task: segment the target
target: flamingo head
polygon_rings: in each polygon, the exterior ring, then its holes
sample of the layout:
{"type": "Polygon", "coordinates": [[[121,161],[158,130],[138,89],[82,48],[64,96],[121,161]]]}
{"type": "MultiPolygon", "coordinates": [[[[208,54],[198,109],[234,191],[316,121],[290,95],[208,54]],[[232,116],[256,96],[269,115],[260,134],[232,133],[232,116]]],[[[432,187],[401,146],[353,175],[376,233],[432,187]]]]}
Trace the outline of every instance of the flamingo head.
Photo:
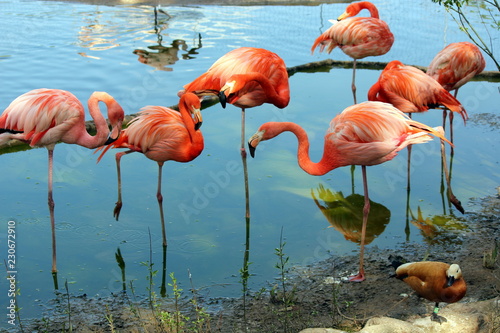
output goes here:
{"type": "Polygon", "coordinates": [[[105,144],[106,145],[110,144],[117,140],[120,135],[123,125],[124,115],[124,111],[120,104],[113,100],[108,103],[108,114],[109,122],[111,126],[111,131],[105,144]]]}
{"type": "Polygon", "coordinates": [[[354,2],[347,6],[345,12],[339,16],[337,20],[340,21],[347,18],[355,16],[362,10],[367,8],[370,12],[372,18],[379,18],[379,16],[377,8],[371,3],[367,1],[361,1],[359,2],[354,2]]]}
{"type": "Polygon", "coordinates": [[[397,60],[392,60],[392,61],[388,63],[384,69],[384,71],[386,71],[391,70],[395,68],[401,68],[405,66],[401,61],[397,60]]]}
{"type": "Polygon", "coordinates": [[[200,98],[196,93],[188,92],[181,96],[179,103],[179,107],[189,111],[193,119],[194,125],[195,130],[198,130],[201,126],[203,122],[201,112],[201,105],[200,98]]]}
{"type": "Polygon", "coordinates": [[[219,94],[219,98],[221,105],[225,108],[226,103],[234,104],[239,98],[247,92],[245,87],[248,82],[249,78],[247,75],[241,74],[233,74],[228,80],[220,90],[219,94]]]}
{"type": "Polygon", "coordinates": [[[260,130],[251,136],[248,142],[249,151],[252,158],[256,157],[255,156],[255,154],[256,148],[263,138],[265,133],[265,130],[260,130]]]}
{"type": "Polygon", "coordinates": [[[251,156],[254,157],[256,148],[261,141],[265,141],[273,138],[277,136],[284,131],[289,130],[289,126],[293,125],[293,123],[285,122],[266,122],[260,126],[257,132],[251,136],[248,142],[249,150],[251,156]]]}

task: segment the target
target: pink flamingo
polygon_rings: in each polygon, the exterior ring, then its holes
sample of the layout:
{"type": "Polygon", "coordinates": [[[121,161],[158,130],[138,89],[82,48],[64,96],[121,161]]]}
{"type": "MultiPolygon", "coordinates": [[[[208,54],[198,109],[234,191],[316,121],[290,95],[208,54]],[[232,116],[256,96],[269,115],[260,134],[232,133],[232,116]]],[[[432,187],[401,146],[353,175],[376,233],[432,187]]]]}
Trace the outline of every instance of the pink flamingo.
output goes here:
{"type": "Polygon", "coordinates": [[[323,157],[316,163],[311,161],[309,155],[309,144],[307,133],[297,124],[290,122],[272,122],[264,123],[248,142],[252,158],[259,142],[271,139],[286,131],[292,132],[298,138],[298,164],[303,170],[312,175],[323,175],[336,168],[351,165],[362,165],[365,203],[363,209],[363,220],[361,240],[359,274],[350,277],[350,281],[363,281],[365,277],[363,263],[366,227],[370,206],[367,183],[366,166],[380,164],[394,158],[399,151],[412,144],[423,143],[431,140],[433,135],[447,141],[441,132],[441,128],[432,128],[424,124],[412,120],[390,104],[378,102],[364,102],[347,108],[332,120],[325,136],[323,157]]]}
{"type": "MultiPolygon", "coordinates": [[[[468,117],[466,111],[460,102],[454,97],[435,80],[416,67],[405,65],[397,60],[393,60],[386,65],[378,80],[370,89],[368,93],[368,99],[371,101],[378,101],[390,103],[402,111],[406,113],[424,112],[432,108],[443,106],[454,112],[460,113],[465,123],[468,117]]],[[[450,127],[450,138],[453,143],[453,131],[450,127]]]]}
{"type": "Polygon", "coordinates": [[[276,54],[265,49],[249,47],[242,47],[229,52],[220,58],[203,74],[190,83],[184,86],[184,90],[179,92],[180,95],[187,91],[199,93],[205,91],[209,93],[217,92],[222,106],[225,107],[226,102],[241,108],[241,143],[240,147],[243,165],[246,202],[246,218],[250,218],[248,174],[246,162],[245,139],[245,110],[268,102],[281,109],[288,105],[290,97],[288,74],[284,61],[276,54]]]}
{"type": "Polygon", "coordinates": [[[63,90],[42,88],[30,91],[16,98],[7,108],[0,117],[0,144],[4,144],[10,140],[19,140],[27,143],[32,147],[46,147],[48,151],[48,202],[50,214],[52,234],[52,273],[57,273],[56,260],[56,245],[53,190],[52,176],[53,172],[53,153],[56,143],[61,142],[79,145],[91,149],[111,143],[119,136],[125,112],[112,96],[104,92],[93,92],[88,101],[89,112],[96,125],[96,135],[92,136],[86,131],[84,106],[72,93],[63,90]],[[106,121],[99,108],[98,102],[104,102],[107,107],[108,118],[112,128],[110,132],[106,121]]]}
{"type": "Polygon", "coordinates": [[[165,161],[189,162],[195,159],[203,151],[204,143],[202,133],[198,130],[202,123],[202,117],[200,111],[201,104],[198,96],[192,93],[186,93],[180,97],[179,108],[180,112],[161,106],[146,106],[139,113],[138,117],[134,118],[116,141],[104,148],[98,159],[98,162],[110,148],[128,148],[128,150],[115,154],[117,168],[118,182],[118,199],[114,211],[114,217],[118,220],[122,205],[120,160],[122,156],[134,152],[141,152],[148,158],[158,163],[159,170],[158,175],[157,200],[159,205],[162,230],[163,246],[167,246],[166,234],[163,210],[161,188],[162,167],[165,161]]]}
{"type": "Polygon", "coordinates": [[[356,103],[356,91],[355,80],[356,60],[371,56],[377,56],[386,54],[391,48],[394,41],[394,37],[388,26],[383,20],[379,19],[378,9],[371,3],[367,1],[362,1],[349,4],[344,13],[338,17],[337,21],[330,21],[334,24],[317,38],[311,49],[312,54],[319,44],[320,52],[325,49],[329,53],[337,46],[346,54],[353,59],[353,67],[352,88],[355,105],[356,103]],[[363,9],[369,10],[371,17],[352,17],[359,13],[363,9]]]}
{"type": "MultiPolygon", "coordinates": [[[[451,43],[438,53],[431,62],[426,73],[433,78],[448,91],[455,90],[454,97],[456,98],[458,93],[458,89],[473,78],[476,75],[482,72],[486,65],[485,60],[479,48],[475,45],[469,42],[461,42],[457,43],[451,43]]],[[[443,110],[443,127],[444,127],[447,114],[447,110],[443,110]]],[[[453,113],[450,113],[450,131],[453,121],[453,113]]]]}
{"type": "Polygon", "coordinates": [[[290,98],[288,75],[284,61],[276,54],[265,49],[249,47],[243,47],[230,51],[220,58],[203,74],[188,84],[184,85],[184,90],[179,93],[208,90],[220,92],[219,95],[222,106],[225,107],[226,102],[241,108],[242,112],[241,139],[241,151],[245,151],[244,143],[245,139],[245,110],[266,103],[272,104],[279,108],[283,108],[288,105],[290,98]]]}

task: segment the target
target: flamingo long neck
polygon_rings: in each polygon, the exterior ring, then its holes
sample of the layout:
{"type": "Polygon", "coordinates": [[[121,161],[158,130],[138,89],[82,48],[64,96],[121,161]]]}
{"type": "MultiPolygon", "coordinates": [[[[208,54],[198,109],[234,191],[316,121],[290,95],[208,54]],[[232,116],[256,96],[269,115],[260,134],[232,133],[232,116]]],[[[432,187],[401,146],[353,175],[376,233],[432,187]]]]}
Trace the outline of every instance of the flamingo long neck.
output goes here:
{"type": "Polygon", "coordinates": [[[303,128],[296,124],[291,122],[282,122],[284,123],[279,123],[278,134],[288,130],[297,136],[298,142],[298,150],[297,154],[299,166],[309,174],[318,176],[323,175],[338,167],[335,162],[335,159],[328,145],[328,142],[325,142],[323,155],[320,161],[316,163],[311,161],[309,154],[309,148],[310,146],[307,134],[303,128]]]}
{"type": "Polygon", "coordinates": [[[76,142],[79,145],[92,149],[103,145],[108,137],[109,133],[109,129],[106,120],[103,115],[99,107],[99,102],[101,101],[105,103],[108,108],[109,108],[111,101],[111,96],[104,93],[93,93],[88,102],[89,113],[94,121],[96,128],[96,132],[95,136],[90,135],[86,130],[82,131],[76,142]]]}
{"type": "Polygon", "coordinates": [[[266,94],[268,98],[270,103],[274,104],[277,108],[283,108],[287,106],[290,100],[285,96],[278,93],[284,88],[279,86],[275,87],[271,84],[270,80],[262,74],[257,72],[252,73],[248,73],[245,77],[247,82],[255,81],[260,84],[263,90],[266,94]]]}
{"type": "Polygon", "coordinates": [[[354,16],[358,14],[361,10],[365,9],[369,10],[370,14],[372,18],[379,18],[379,13],[377,8],[372,3],[365,1],[357,3],[354,4],[356,5],[352,16],[354,16]]]}
{"type": "Polygon", "coordinates": [[[181,115],[183,121],[186,126],[188,132],[190,137],[192,143],[194,141],[196,137],[195,122],[193,118],[191,116],[188,110],[188,106],[184,103],[180,103],[179,106],[179,111],[181,115]]]}

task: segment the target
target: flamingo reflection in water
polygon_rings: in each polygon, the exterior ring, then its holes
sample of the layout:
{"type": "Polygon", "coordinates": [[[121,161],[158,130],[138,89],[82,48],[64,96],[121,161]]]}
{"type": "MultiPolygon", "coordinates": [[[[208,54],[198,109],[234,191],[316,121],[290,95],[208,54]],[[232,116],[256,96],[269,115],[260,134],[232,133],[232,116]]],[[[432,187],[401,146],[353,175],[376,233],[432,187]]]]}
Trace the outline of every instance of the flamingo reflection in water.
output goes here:
{"type": "Polygon", "coordinates": [[[442,214],[424,218],[420,206],[417,207],[417,216],[414,215],[412,211],[410,211],[411,217],[411,224],[419,229],[424,239],[429,245],[436,244],[444,244],[461,243],[460,236],[469,229],[464,220],[450,215],[442,214]]]}
{"type": "MultiPolygon", "coordinates": [[[[353,193],[345,198],[342,192],[336,192],[326,188],[320,183],[317,190],[319,201],[313,189],[311,189],[311,195],[315,203],[332,227],[338,231],[348,240],[357,244],[361,244],[361,239],[363,220],[364,195],[353,193]],[[321,204],[320,200],[324,201],[321,204]]],[[[369,244],[377,237],[383,233],[387,225],[390,221],[391,214],[390,210],[383,205],[370,200],[370,213],[368,217],[368,223],[366,228],[365,245],[369,244]]]]}

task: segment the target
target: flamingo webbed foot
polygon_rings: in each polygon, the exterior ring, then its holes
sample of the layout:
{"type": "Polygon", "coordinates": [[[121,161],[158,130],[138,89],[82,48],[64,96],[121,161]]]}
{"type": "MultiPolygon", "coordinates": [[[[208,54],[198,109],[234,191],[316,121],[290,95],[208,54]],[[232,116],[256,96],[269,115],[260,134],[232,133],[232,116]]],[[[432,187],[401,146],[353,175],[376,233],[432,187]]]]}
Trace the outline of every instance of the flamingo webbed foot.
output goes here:
{"type": "Polygon", "coordinates": [[[465,214],[465,211],[461,203],[461,202],[455,195],[451,194],[449,200],[450,198],[450,201],[458,211],[459,211],[463,214],[465,214]]]}
{"type": "Polygon", "coordinates": [[[365,280],[365,276],[364,271],[360,271],[357,275],[350,276],[348,279],[348,281],[353,282],[361,282],[365,280]]]}

